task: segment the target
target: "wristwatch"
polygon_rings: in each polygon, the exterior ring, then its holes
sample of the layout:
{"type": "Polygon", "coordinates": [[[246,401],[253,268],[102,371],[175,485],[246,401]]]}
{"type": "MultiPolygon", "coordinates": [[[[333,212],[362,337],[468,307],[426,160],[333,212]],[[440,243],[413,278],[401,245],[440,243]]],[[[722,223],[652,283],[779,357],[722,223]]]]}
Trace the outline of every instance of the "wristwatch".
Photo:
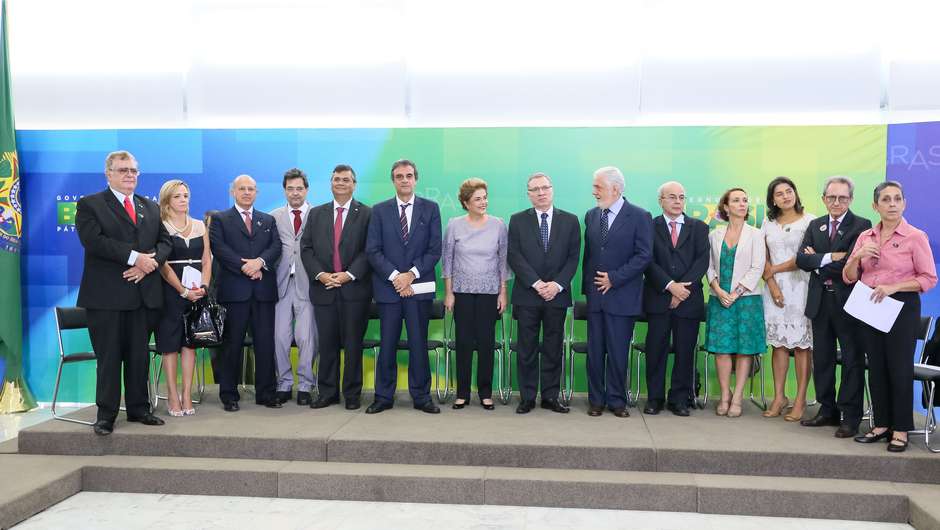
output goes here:
{"type": "Polygon", "coordinates": [[[187,298],[190,293],[190,291],[189,289],[184,287],[184,289],[182,293],[180,295],[181,298],[187,298]]]}

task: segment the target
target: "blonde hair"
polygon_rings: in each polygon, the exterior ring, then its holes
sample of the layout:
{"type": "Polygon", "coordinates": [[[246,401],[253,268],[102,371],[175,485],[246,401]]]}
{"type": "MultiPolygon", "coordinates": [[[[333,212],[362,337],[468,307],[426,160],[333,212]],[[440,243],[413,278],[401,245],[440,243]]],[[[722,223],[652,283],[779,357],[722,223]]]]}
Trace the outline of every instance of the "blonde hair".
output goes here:
{"type": "Polygon", "coordinates": [[[187,192],[191,192],[189,186],[183,181],[179,179],[172,179],[162,184],[159,194],[159,203],[161,220],[165,221],[168,220],[170,213],[170,201],[177,188],[181,186],[186,188],[187,192]]]}

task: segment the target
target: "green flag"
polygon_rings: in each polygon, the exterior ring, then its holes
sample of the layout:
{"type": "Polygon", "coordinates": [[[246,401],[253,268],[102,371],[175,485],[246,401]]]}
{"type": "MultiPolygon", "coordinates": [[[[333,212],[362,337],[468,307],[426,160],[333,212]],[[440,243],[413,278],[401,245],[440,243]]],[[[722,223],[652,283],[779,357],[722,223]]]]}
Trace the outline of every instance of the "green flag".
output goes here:
{"type": "Polygon", "coordinates": [[[18,161],[15,142],[12,95],[7,42],[7,21],[5,0],[0,0],[0,356],[5,366],[3,385],[0,389],[0,413],[21,412],[35,407],[35,403],[25,383],[22,372],[22,358],[23,348],[20,273],[20,242],[22,235],[22,207],[19,197],[20,186],[18,161]]]}

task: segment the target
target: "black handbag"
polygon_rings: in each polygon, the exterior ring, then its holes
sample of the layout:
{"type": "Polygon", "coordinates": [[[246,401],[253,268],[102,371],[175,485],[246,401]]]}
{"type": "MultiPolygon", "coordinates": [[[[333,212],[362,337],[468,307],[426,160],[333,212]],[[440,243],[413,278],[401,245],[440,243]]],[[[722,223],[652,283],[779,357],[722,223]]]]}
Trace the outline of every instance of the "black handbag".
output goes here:
{"type": "Polygon", "coordinates": [[[220,305],[212,298],[207,296],[191,303],[183,314],[184,327],[186,343],[193,347],[213,347],[221,345],[224,329],[224,323],[226,311],[224,307],[220,305]]]}

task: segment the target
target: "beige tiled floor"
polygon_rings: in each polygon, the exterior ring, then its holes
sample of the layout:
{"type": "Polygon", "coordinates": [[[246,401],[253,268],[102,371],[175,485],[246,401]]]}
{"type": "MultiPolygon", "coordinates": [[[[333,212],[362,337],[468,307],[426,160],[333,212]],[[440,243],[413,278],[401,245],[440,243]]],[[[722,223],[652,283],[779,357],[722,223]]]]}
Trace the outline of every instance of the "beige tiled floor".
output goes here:
{"type": "Polygon", "coordinates": [[[562,530],[600,528],[612,530],[620,529],[739,530],[758,528],[762,530],[889,530],[911,529],[908,525],[861,522],[654,512],[490,506],[324,501],[231,497],[81,492],[22,523],[16,529],[52,529],[119,528],[123,529],[246,528],[373,530],[377,528],[419,530],[521,529],[562,530]]]}

